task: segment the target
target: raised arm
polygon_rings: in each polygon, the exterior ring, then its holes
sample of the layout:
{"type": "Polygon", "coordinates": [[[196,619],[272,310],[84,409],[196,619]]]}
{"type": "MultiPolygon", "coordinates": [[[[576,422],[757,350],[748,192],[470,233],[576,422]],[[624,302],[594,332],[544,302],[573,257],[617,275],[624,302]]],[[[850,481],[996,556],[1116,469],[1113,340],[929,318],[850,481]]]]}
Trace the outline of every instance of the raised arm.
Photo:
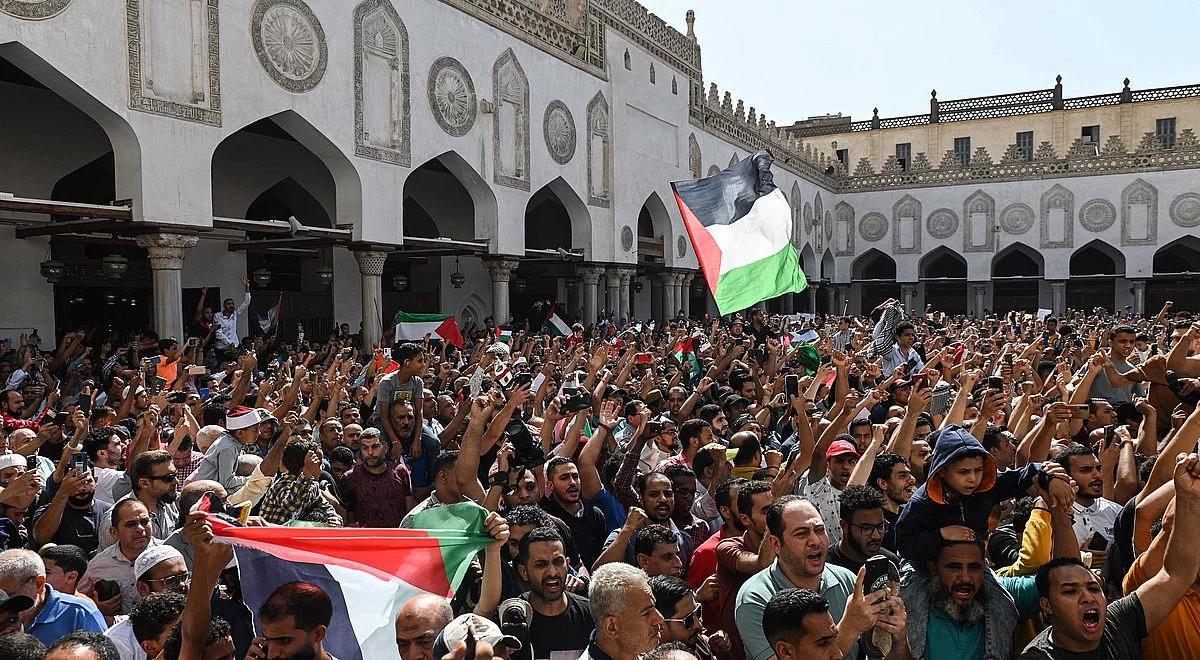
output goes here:
{"type": "MultiPolygon", "coordinates": [[[[1190,534],[1179,534],[1171,533],[1166,541],[1166,548],[1162,569],[1136,590],[1144,613],[1146,630],[1152,630],[1167,617],[1194,583],[1200,567],[1200,546],[1190,534]]],[[[1194,453],[1179,455],[1175,463],[1174,480],[1176,493],[1175,504],[1174,529],[1195,530],[1200,524],[1200,458],[1194,453]]]]}

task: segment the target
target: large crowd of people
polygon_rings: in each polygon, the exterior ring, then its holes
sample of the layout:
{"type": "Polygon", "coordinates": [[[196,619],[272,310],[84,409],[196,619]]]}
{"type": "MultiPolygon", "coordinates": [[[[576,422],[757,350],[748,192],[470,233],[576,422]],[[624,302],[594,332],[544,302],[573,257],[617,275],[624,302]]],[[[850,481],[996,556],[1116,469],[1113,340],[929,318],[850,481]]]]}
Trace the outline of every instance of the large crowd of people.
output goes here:
{"type": "Polygon", "coordinates": [[[217,539],[205,509],[249,510],[246,525],[412,527],[419,512],[462,501],[485,507],[491,544],[475,557],[452,598],[428,593],[404,601],[395,620],[395,642],[403,660],[637,660],[807,660],[811,658],[963,659],[1200,658],[1200,534],[1200,433],[1200,320],[1167,304],[1156,316],[1070,311],[1058,318],[1017,311],[970,317],[906,308],[891,299],[864,316],[771,315],[755,308],[743,316],[643,324],[610,319],[563,337],[537,327],[469,331],[461,348],[433,338],[366,345],[344,324],[329,338],[237,337],[237,300],[215,311],[199,308],[187,337],[127,336],[97,328],[66,332],[54,347],[26,335],[0,351],[0,659],[332,659],[322,640],[337,621],[329,595],[313,583],[289,582],[254,612],[244,603],[233,549],[217,539]]]}

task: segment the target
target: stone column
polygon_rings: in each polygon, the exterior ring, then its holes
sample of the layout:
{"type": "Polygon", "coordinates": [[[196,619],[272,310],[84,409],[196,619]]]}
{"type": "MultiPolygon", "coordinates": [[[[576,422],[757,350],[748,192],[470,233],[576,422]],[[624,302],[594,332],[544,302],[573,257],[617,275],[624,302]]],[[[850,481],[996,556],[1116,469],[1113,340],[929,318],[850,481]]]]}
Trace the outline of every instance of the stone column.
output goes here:
{"type": "Polygon", "coordinates": [[[615,321],[621,317],[621,287],[622,279],[621,272],[614,266],[609,266],[604,272],[606,287],[606,308],[615,321]]]}
{"type": "Polygon", "coordinates": [[[656,272],[646,273],[646,281],[649,285],[650,289],[649,293],[651,305],[650,316],[650,320],[660,321],[663,317],[663,295],[660,274],[656,272]]]}
{"type": "Polygon", "coordinates": [[[493,258],[484,260],[484,266],[488,269],[492,283],[492,296],[493,300],[492,317],[497,327],[507,324],[510,319],[509,284],[512,274],[517,268],[519,264],[515,259],[493,258]]]}
{"type": "Polygon", "coordinates": [[[620,277],[619,310],[618,317],[628,320],[632,317],[631,284],[636,275],[636,270],[623,268],[618,270],[620,277]]]}
{"type": "MultiPolygon", "coordinates": [[[[903,307],[911,313],[916,313],[915,305],[917,290],[917,285],[913,283],[900,284],[902,303],[903,307]]],[[[860,312],[867,312],[871,310],[864,309],[860,312]]]]}
{"type": "Polygon", "coordinates": [[[1066,281],[1051,281],[1049,284],[1051,291],[1051,308],[1054,315],[1061,316],[1065,311],[1065,291],[1066,281]]]}
{"type": "Polygon", "coordinates": [[[833,304],[834,308],[831,312],[836,316],[841,316],[846,308],[847,294],[848,287],[843,284],[836,284],[834,287],[834,291],[833,304]]]}
{"type": "Polygon", "coordinates": [[[690,304],[692,283],[699,274],[691,271],[685,271],[681,276],[681,308],[685,318],[691,318],[690,304]]]}
{"type": "Polygon", "coordinates": [[[358,263],[362,281],[361,293],[362,301],[361,313],[363,346],[368,349],[379,342],[382,335],[383,302],[382,297],[382,276],[388,252],[381,250],[364,249],[353,251],[354,256],[358,263]]]}
{"type": "Polygon", "coordinates": [[[973,307],[976,318],[982,318],[984,314],[986,293],[987,289],[987,283],[971,283],[970,286],[973,297],[973,307]]]}
{"type": "Polygon", "coordinates": [[[664,269],[659,275],[661,286],[661,307],[662,311],[661,320],[665,322],[675,317],[678,310],[677,295],[677,278],[675,273],[664,269]]]}
{"type": "Polygon", "coordinates": [[[579,266],[577,270],[581,281],[582,291],[583,322],[585,326],[591,327],[597,322],[597,287],[601,276],[604,272],[603,266],[591,264],[579,266]]]}
{"type": "Polygon", "coordinates": [[[820,285],[810,282],[807,288],[807,293],[809,304],[809,313],[817,314],[819,312],[817,308],[818,300],[818,290],[820,285]]]}
{"type": "Polygon", "coordinates": [[[184,326],[182,300],[182,285],[181,272],[186,250],[198,245],[198,237],[190,235],[164,233],[139,235],[136,239],[137,244],[147,249],[152,271],[154,328],[161,338],[174,337],[182,342],[184,338],[184,326]]]}
{"type": "Polygon", "coordinates": [[[1133,313],[1140,315],[1145,314],[1145,288],[1146,284],[1145,280],[1132,280],[1131,284],[1133,295],[1133,313]]]}

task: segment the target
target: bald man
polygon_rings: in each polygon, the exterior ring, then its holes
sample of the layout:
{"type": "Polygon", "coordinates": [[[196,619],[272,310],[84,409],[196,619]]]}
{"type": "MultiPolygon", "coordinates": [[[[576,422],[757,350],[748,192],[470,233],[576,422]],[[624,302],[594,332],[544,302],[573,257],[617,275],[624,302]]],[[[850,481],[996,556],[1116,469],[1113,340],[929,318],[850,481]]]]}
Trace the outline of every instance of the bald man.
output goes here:
{"type": "MultiPolygon", "coordinates": [[[[218,482],[210,480],[199,480],[186,485],[181,489],[178,499],[179,509],[181,513],[180,524],[186,519],[186,512],[190,513],[192,509],[206,492],[211,491],[222,501],[226,500],[227,493],[223,486],[218,482]]],[[[164,543],[177,549],[183,556],[189,572],[193,571],[195,554],[193,549],[187,539],[182,532],[182,525],[165,538],[164,543]]]]}
{"type": "Polygon", "coordinates": [[[400,655],[403,660],[439,660],[433,657],[433,646],[438,635],[454,618],[449,599],[432,594],[424,594],[409,599],[401,608],[396,621],[396,641],[400,655]]]}

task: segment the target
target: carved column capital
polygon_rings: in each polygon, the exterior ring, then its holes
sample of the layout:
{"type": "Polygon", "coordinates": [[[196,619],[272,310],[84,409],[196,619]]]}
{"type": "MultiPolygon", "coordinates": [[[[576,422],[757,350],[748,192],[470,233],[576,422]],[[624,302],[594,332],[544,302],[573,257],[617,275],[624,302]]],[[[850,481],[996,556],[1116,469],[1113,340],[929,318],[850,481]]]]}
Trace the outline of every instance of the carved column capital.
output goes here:
{"type": "Polygon", "coordinates": [[[199,240],[197,236],[167,233],[160,233],[156,234],[144,234],[136,237],[136,242],[140,246],[148,250],[152,270],[181,270],[187,250],[197,245],[199,240]]]}
{"type": "Polygon", "coordinates": [[[515,259],[493,258],[483,259],[483,264],[489,272],[491,279],[494,283],[510,281],[512,274],[519,266],[519,262],[515,259]]]}
{"type": "Polygon", "coordinates": [[[586,285],[597,285],[601,276],[605,271],[604,266],[597,264],[584,264],[577,267],[576,271],[579,276],[582,283],[586,285]]]}
{"type": "Polygon", "coordinates": [[[361,275],[378,277],[382,276],[388,253],[387,251],[375,249],[369,249],[367,250],[357,250],[353,251],[354,256],[358,263],[361,275]]]}

